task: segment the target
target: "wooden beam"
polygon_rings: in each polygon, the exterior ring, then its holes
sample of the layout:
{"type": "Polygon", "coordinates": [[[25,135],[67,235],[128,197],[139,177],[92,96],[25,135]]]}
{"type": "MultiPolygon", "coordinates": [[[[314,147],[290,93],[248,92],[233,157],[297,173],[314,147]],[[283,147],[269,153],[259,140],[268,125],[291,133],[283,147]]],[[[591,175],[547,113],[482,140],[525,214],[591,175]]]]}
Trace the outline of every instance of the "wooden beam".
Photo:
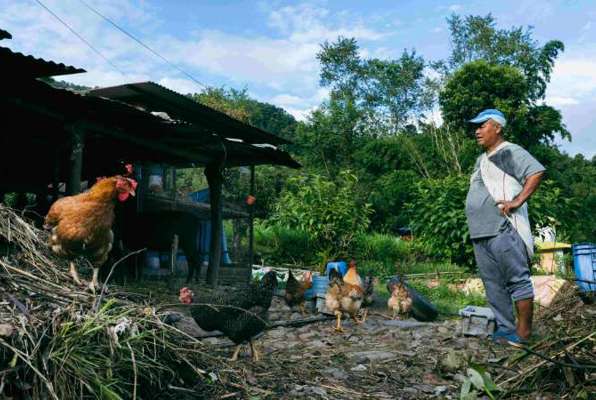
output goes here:
{"type": "Polygon", "coordinates": [[[66,128],[70,131],[71,152],[70,155],[70,170],[66,189],[67,195],[74,195],[80,193],[81,189],[81,181],[83,162],[84,140],[84,131],[81,124],[73,124],[66,128]]]}
{"type": "Polygon", "coordinates": [[[131,135],[114,128],[106,128],[97,124],[91,124],[89,128],[101,134],[119,139],[126,142],[135,144],[153,150],[170,155],[179,157],[189,161],[189,163],[193,162],[198,163],[205,163],[208,161],[212,161],[212,158],[208,158],[196,152],[187,151],[176,149],[169,147],[163,143],[158,142],[157,140],[153,141],[131,135]]]}
{"type": "Polygon", "coordinates": [[[219,272],[221,264],[222,246],[221,242],[222,218],[222,191],[223,177],[221,164],[210,164],[205,169],[205,174],[208,182],[209,188],[211,216],[211,235],[209,255],[209,262],[206,277],[207,284],[215,288],[217,287],[219,278],[219,272]]]}
{"type": "MultiPolygon", "coordinates": [[[[248,259],[249,269],[253,270],[252,269],[254,253],[254,208],[255,206],[254,203],[248,205],[249,209],[249,238],[248,259]]],[[[251,164],[250,169],[250,186],[249,195],[255,197],[255,166],[251,164]]]]}

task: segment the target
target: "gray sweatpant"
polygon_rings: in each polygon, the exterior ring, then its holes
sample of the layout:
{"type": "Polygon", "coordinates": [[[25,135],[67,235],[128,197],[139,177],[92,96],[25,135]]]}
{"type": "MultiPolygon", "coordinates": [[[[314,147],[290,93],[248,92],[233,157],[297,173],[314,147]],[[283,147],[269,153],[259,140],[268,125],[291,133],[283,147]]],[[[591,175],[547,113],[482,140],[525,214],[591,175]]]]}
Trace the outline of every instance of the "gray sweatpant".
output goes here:
{"type": "Polygon", "coordinates": [[[512,301],[534,298],[532,282],[531,283],[527,251],[523,241],[517,232],[510,224],[506,224],[497,236],[473,240],[474,252],[480,275],[484,285],[488,301],[495,315],[497,328],[503,330],[514,330],[516,326],[512,301]]]}

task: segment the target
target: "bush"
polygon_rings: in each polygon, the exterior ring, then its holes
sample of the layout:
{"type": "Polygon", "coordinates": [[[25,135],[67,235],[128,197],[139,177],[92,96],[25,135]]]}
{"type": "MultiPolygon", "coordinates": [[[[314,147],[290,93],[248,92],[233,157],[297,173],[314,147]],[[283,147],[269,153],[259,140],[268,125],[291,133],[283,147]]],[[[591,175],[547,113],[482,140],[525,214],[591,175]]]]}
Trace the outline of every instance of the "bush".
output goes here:
{"type": "Polygon", "coordinates": [[[353,244],[355,236],[367,230],[370,220],[371,208],[369,204],[360,204],[355,194],[357,181],[356,176],[347,171],[342,171],[334,181],[317,174],[299,176],[288,179],[288,185],[275,207],[275,213],[271,220],[274,225],[282,226],[289,229],[305,232],[310,238],[316,254],[323,257],[333,258],[347,255],[353,244]]]}
{"type": "Polygon", "coordinates": [[[353,252],[354,256],[360,259],[388,261],[397,261],[408,256],[409,250],[407,242],[406,242],[395,236],[387,234],[377,233],[370,234],[359,234],[354,242],[354,248],[353,252]]]}
{"type": "Polygon", "coordinates": [[[469,178],[464,176],[453,176],[442,179],[431,179],[419,181],[415,187],[411,202],[406,205],[410,217],[412,229],[417,239],[423,241],[437,259],[446,259],[458,264],[470,266],[474,265],[474,261],[472,244],[469,238],[469,233],[464,209],[466,196],[469,184],[469,178]]]}
{"type": "Polygon", "coordinates": [[[278,225],[266,225],[263,223],[256,223],[254,232],[255,242],[255,252],[265,259],[265,263],[281,265],[289,263],[303,265],[312,265],[316,260],[314,251],[312,241],[307,232],[297,229],[293,229],[278,225]]]}

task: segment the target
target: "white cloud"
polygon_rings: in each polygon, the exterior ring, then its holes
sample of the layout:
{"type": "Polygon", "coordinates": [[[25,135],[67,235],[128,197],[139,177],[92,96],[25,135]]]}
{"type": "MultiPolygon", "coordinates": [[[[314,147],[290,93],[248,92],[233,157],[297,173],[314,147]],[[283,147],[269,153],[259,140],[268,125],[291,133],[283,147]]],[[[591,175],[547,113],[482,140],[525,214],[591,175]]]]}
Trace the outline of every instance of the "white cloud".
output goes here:
{"type": "Polygon", "coordinates": [[[549,105],[557,107],[564,106],[579,104],[579,102],[576,98],[569,97],[568,97],[546,96],[545,103],[549,105]]]}
{"type": "Polygon", "coordinates": [[[299,121],[304,121],[309,117],[310,113],[320,106],[322,102],[328,100],[329,96],[329,90],[324,88],[319,88],[311,96],[302,97],[286,94],[277,95],[265,101],[276,105],[283,108],[292,115],[299,121]]]}
{"type": "Polygon", "coordinates": [[[360,40],[377,40],[384,37],[388,34],[368,28],[366,22],[360,17],[346,11],[337,13],[331,17],[329,10],[307,4],[303,4],[296,6],[288,6],[271,10],[268,19],[268,24],[287,37],[290,41],[302,43],[306,42],[310,43],[313,42],[319,43],[325,40],[334,40],[339,36],[350,37],[354,37],[360,40]]]}
{"type": "Polygon", "coordinates": [[[285,110],[290,114],[298,121],[306,121],[312,112],[313,111],[318,107],[312,107],[305,109],[301,109],[290,107],[284,107],[285,110]]]}
{"type": "Polygon", "coordinates": [[[453,4],[448,7],[448,10],[454,13],[456,13],[462,10],[463,7],[459,4],[453,4]]]}
{"type": "Polygon", "coordinates": [[[197,84],[189,79],[180,79],[168,77],[164,77],[157,82],[157,83],[169,89],[177,92],[183,94],[198,93],[204,90],[204,87],[197,84]]]}
{"type": "Polygon", "coordinates": [[[279,94],[281,95],[277,95],[270,99],[271,102],[278,105],[283,106],[291,106],[300,104],[304,102],[305,101],[301,98],[297,96],[286,94],[279,94]]]}
{"type": "Polygon", "coordinates": [[[562,108],[566,118],[565,110],[571,107],[575,107],[581,104],[592,104],[596,109],[596,42],[592,41],[592,43],[585,43],[581,45],[569,46],[556,62],[551,77],[551,81],[548,86],[546,93],[546,102],[554,106],[558,106],[562,108]]]}

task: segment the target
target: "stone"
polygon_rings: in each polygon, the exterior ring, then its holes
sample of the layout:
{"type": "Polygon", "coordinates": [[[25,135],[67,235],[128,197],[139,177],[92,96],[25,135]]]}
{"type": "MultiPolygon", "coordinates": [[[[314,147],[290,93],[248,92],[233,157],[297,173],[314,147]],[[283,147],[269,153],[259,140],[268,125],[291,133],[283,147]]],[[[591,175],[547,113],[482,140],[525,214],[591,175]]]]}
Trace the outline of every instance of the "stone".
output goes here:
{"type": "Polygon", "coordinates": [[[326,347],[327,346],[323,341],[316,339],[317,340],[313,340],[309,341],[308,345],[311,347],[318,348],[326,347]]]}
{"type": "Polygon", "coordinates": [[[270,338],[279,338],[285,335],[286,333],[286,329],[284,328],[275,328],[277,329],[273,329],[268,332],[267,335],[270,338]]]}
{"type": "Polygon", "coordinates": [[[396,327],[402,329],[409,329],[421,327],[428,325],[428,323],[420,322],[412,320],[386,320],[388,321],[383,321],[384,326],[396,327]]]}
{"type": "Polygon", "coordinates": [[[392,352],[382,351],[362,351],[364,352],[359,352],[348,354],[350,357],[355,359],[356,363],[372,362],[379,361],[387,360],[388,359],[395,358],[396,353],[392,352]]]}
{"type": "Polygon", "coordinates": [[[437,396],[438,396],[444,393],[448,390],[448,387],[446,386],[436,386],[434,389],[434,395],[437,396]]]}
{"type": "Polygon", "coordinates": [[[11,337],[14,331],[14,327],[12,325],[8,324],[0,324],[0,336],[5,337],[11,337]]]}
{"type": "Polygon", "coordinates": [[[325,376],[331,377],[337,380],[344,380],[348,378],[348,374],[344,371],[339,369],[340,368],[327,368],[322,371],[325,376]]]}
{"type": "Polygon", "coordinates": [[[298,335],[298,338],[303,341],[306,341],[318,335],[314,332],[306,332],[298,335]]]}
{"type": "Polygon", "coordinates": [[[358,364],[358,365],[350,369],[351,371],[358,372],[362,372],[367,370],[367,368],[366,366],[362,364],[358,364]]]}
{"type": "Polygon", "coordinates": [[[534,301],[544,307],[549,307],[556,296],[565,286],[572,285],[568,281],[558,278],[554,275],[547,275],[545,276],[532,276],[531,278],[534,289],[534,301]]]}
{"type": "Polygon", "coordinates": [[[207,344],[210,345],[217,345],[221,343],[222,341],[222,340],[216,337],[210,337],[202,339],[202,342],[207,344]]]}

